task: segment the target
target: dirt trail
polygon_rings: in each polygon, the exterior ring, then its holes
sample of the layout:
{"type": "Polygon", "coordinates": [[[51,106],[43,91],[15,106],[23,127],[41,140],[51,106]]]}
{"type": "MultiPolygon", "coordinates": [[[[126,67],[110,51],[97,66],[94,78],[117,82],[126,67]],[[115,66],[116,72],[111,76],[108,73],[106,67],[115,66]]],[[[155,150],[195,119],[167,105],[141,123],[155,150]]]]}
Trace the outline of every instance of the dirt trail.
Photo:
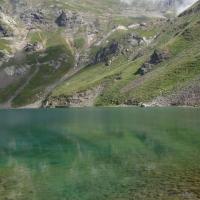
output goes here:
{"type": "Polygon", "coordinates": [[[120,30],[123,31],[128,31],[128,28],[124,26],[120,25],[119,26],[113,29],[104,36],[101,40],[96,43],[96,46],[99,46],[104,42],[115,32],[120,30]]]}
{"type": "Polygon", "coordinates": [[[21,28],[14,28],[14,37],[10,37],[5,39],[8,40],[10,42],[10,46],[12,50],[13,55],[14,54],[19,51],[20,51],[24,48],[27,43],[28,42],[27,37],[30,31],[25,28],[19,27],[21,28]]]}
{"type": "MultiPolygon", "coordinates": [[[[19,108],[22,109],[38,108],[42,107],[42,103],[48,96],[58,85],[62,84],[62,83],[70,78],[77,73],[82,69],[85,67],[80,67],[82,68],[77,68],[75,69],[73,68],[69,71],[60,79],[53,83],[52,85],[48,86],[44,92],[43,98],[42,98],[39,100],[31,104],[21,107],[19,108]]],[[[34,72],[36,73],[31,77],[29,78],[32,79],[33,77],[37,72],[34,72]]],[[[11,104],[10,107],[2,107],[4,108],[11,108],[11,104]]],[[[0,109],[2,106],[0,104],[0,109]]],[[[12,101],[15,97],[11,100],[12,103],[12,101]]],[[[24,86],[25,87],[28,83],[24,86]]],[[[21,92],[20,90],[19,93],[21,92]]]]}
{"type": "Polygon", "coordinates": [[[6,103],[0,104],[0,108],[7,109],[12,108],[12,102],[22,91],[29,83],[34,76],[38,73],[39,69],[38,65],[35,70],[28,78],[24,84],[16,90],[16,91],[6,103]]]}
{"type": "Polygon", "coordinates": [[[46,98],[57,86],[61,84],[65,81],[72,77],[73,76],[81,70],[87,66],[82,66],[84,67],[74,68],[73,68],[66,73],[63,77],[52,84],[53,85],[48,86],[45,92],[46,96],[45,94],[46,98]]]}

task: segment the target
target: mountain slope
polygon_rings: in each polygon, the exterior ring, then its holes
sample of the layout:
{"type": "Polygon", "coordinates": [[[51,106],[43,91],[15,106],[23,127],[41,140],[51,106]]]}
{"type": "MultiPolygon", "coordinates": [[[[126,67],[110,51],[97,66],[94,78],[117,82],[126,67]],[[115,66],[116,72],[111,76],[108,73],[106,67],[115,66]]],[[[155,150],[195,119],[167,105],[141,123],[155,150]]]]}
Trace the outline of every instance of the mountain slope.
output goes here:
{"type": "Polygon", "coordinates": [[[43,106],[76,106],[138,104],[142,102],[152,102],[156,104],[198,105],[198,94],[199,56],[198,52],[199,46],[199,2],[173,20],[168,20],[163,16],[170,15],[168,11],[173,10],[173,4],[166,2],[161,4],[157,3],[150,5],[144,2],[137,3],[133,1],[133,6],[118,0],[105,0],[101,1],[89,0],[64,1],[34,0],[27,1],[21,0],[11,0],[9,1],[1,1],[0,20],[0,107],[43,106]],[[191,93],[185,93],[188,87],[191,93]],[[190,96],[195,97],[190,101],[190,96]]]}
{"type": "Polygon", "coordinates": [[[100,93],[93,103],[97,105],[107,105],[134,104],[138,105],[142,102],[150,102],[151,105],[200,105],[200,87],[199,83],[200,67],[200,56],[199,52],[200,42],[200,33],[199,8],[200,2],[197,2],[194,6],[186,11],[177,18],[164,24],[157,39],[152,43],[150,47],[145,47],[145,51],[141,57],[128,61],[118,57],[115,62],[109,67],[102,66],[100,65],[88,67],[54,90],[48,99],[48,105],[52,106],[75,105],[80,105],[88,98],[87,91],[91,96],[97,86],[102,88],[100,93]],[[147,73],[143,74],[139,73],[145,65],[147,73]],[[167,53],[167,58],[158,58],[167,53]],[[159,49],[160,54],[155,53],[159,49]],[[150,61],[152,57],[154,57],[154,61],[150,61]]]}
{"type": "Polygon", "coordinates": [[[135,22],[139,23],[149,19],[141,15],[136,11],[131,10],[131,16],[125,16],[122,11],[127,9],[127,5],[123,5],[120,1],[111,0],[99,1],[90,0],[72,1],[53,1],[41,0],[43,1],[33,0],[28,1],[20,0],[11,0],[9,1],[1,1],[0,18],[0,49],[1,53],[0,74],[0,99],[1,107],[23,106],[28,104],[32,104],[36,101],[41,101],[48,95],[50,91],[64,80],[70,74],[93,62],[95,54],[107,40],[106,36],[114,35],[118,28],[112,27],[121,27],[130,25],[135,22]],[[138,18],[132,17],[133,11],[138,18]]]}

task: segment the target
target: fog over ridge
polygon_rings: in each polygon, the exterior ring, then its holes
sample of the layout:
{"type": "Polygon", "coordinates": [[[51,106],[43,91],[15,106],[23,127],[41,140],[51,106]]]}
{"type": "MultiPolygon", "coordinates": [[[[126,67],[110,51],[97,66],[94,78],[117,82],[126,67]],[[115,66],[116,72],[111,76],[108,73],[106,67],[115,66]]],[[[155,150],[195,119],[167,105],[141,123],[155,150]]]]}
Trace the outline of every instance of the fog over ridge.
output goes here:
{"type": "Polygon", "coordinates": [[[138,0],[140,1],[136,0],[119,0],[124,3],[131,4],[135,3],[140,4],[151,3],[152,5],[156,5],[160,4],[160,5],[164,4],[162,5],[172,4],[176,10],[178,14],[182,12],[188,8],[196,2],[199,0],[138,0]]]}

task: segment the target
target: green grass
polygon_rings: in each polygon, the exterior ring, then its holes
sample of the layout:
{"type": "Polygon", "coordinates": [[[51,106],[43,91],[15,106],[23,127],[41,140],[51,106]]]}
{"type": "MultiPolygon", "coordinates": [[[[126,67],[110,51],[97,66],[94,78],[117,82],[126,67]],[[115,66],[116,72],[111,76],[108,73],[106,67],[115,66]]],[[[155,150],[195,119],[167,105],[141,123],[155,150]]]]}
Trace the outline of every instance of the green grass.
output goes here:
{"type": "Polygon", "coordinates": [[[134,90],[136,91],[132,91],[131,96],[139,102],[149,101],[158,96],[164,96],[169,94],[176,89],[181,87],[184,83],[194,79],[196,76],[200,75],[200,56],[196,57],[192,57],[181,60],[180,59],[175,59],[167,64],[162,66],[150,74],[149,75],[142,85],[141,85],[134,90]]]}
{"type": "Polygon", "coordinates": [[[153,27],[155,26],[148,28],[147,29],[145,28],[146,29],[141,28],[135,30],[133,31],[139,35],[139,36],[148,38],[153,37],[159,33],[160,29],[159,27],[153,27]]]}
{"type": "Polygon", "coordinates": [[[95,105],[97,106],[101,106],[108,105],[106,106],[114,105],[118,105],[122,104],[128,99],[129,95],[121,92],[120,91],[123,87],[131,81],[132,81],[136,78],[135,73],[138,69],[141,64],[143,63],[144,59],[145,58],[141,58],[133,62],[131,62],[124,64],[124,66],[120,71],[110,78],[106,85],[106,86],[102,93],[96,100],[95,105]]]}
{"type": "Polygon", "coordinates": [[[106,66],[103,64],[98,64],[94,66],[89,66],[80,71],[80,72],[71,78],[71,79],[55,89],[52,94],[54,96],[67,95],[71,95],[76,92],[83,91],[87,89],[95,86],[102,83],[105,79],[115,74],[120,72],[126,64],[126,59],[123,57],[119,57],[118,59],[114,61],[114,62],[111,67],[106,66]]]}
{"type": "Polygon", "coordinates": [[[149,21],[150,19],[146,17],[132,17],[120,16],[116,16],[111,19],[112,21],[111,25],[122,25],[127,26],[131,25],[135,23],[140,23],[149,21]]]}
{"type": "MultiPolygon", "coordinates": [[[[193,14],[178,18],[174,21],[167,22],[163,25],[158,24],[149,27],[126,31],[120,30],[114,32],[99,46],[92,46],[89,50],[91,59],[93,59],[98,51],[107,46],[113,41],[117,41],[125,47],[130,47],[125,38],[132,32],[140,36],[148,38],[160,33],[157,39],[151,46],[139,49],[144,53],[144,56],[134,61],[127,60],[125,56],[119,55],[109,68],[102,63],[86,67],[54,90],[51,95],[58,97],[63,95],[68,96],[72,95],[77,92],[81,92],[92,88],[98,85],[104,86],[103,92],[96,100],[95,105],[111,105],[122,104],[129,99],[133,99],[137,101],[149,101],[157,96],[169,94],[177,88],[181,88],[183,84],[192,80],[200,74],[199,63],[200,31],[199,14],[191,15],[193,14]],[[142,78],[144,80],[140,82],[141,77],[135,73],[143,63],[148,61],[151,53],[155,49],[163,49],[169,52],[170,58],[159,65],[154,66],[154,70],[142,78]],[[127,92],[123,92],[123,88],[133,83],[133,87],[127,92]]],[[[81,27],[79,32],[74,37],[74,47],[71,42],[66,40],[64,33],[64,29],[59,28],[52,32],[45,30],[30,32],[27,39],[32,43],[37,42],[42,43],[46,49],[45,51],[31,54],[25,56],[19,60],[13,58],[2,67],[10,66],[14,64],[20,67],[21,64],[27,63],[35,67],[36,63],[39,63],[39,71],[35,76],[19,95],[13,100],[13,106],[20,106],[32,103],[40,98],[47,87],[62,77],[74,64],[74,55],[75,49],[79,51],[84,51],[86,40],[84,39],[85,27],[81,27]],[[64,57],[59,69],[55,70],[49,62],[56,62],[64,57]],[[41,56],[44,52],[45,56],[41,56]]],[[[106,12],[108,8],[112,11],[120,11],[119,4],[113,5],[113,0],[100,2],[88,0],[85,4],[80,4],[80,0],[74,1],[70,0],[66,5],[64,0],[59,2],[57,6],[65,7],[75,11],[75,10],[92,12],[100,15],[101,20],[99,21],[102,31],[98,36],[104,35],[110,31],[114,25],[123,25],[127,26],[134,23],[146,22],[151,19],[143,18],[136,18],[116,16],[101,24],[105,20],[105,16],[101,15],[102,11],[106,12]]],[[[1,92],[3,99],[7,98],[18,85],[15,86],[11,85],[1,92]]],[[[6,41],[1,39],[0,42],[0,49],[5,49],[9,52],[9,45],[6,41]]],[[[50,6],[53,1],[45,1],[46,6],[50,6]]],[[[138,49],[131,49],[136,52],[138,49]]]]}
{"type": "Polygon", "coordinates": [[[14,93],[15,95],[15,93],[19,87],[23,85],[26,81],[28,77],[32,72],[33,74],[34,68],[32,68],[26,76],[24,76],[10,84],[9,86],[3,89],[0,89],[0,103],[3,103],[9,100],[10,96],[11,98],[14,93]]]}
{"type": "Polygon", "coordinates": [[[76,49],[82,49],[84,46],[86,42],[84,38],[82,37],[77,37],[79,38],[75,38],[74,41],[74,45],[76,49]]]}
{"type": "Polygon", "coordinates": [[[101,96],[98,97],[95,104],[99,106],[102,105],[116,105],[121,103],[127,99],[127,94],[120,93],[120,89],[128,83],[129,81],[134,79],[135,73],[138,69],[138,68],[142,63],[144,58],[139,59],[136,61],[131,61],[127,62],[127,59],[123,57],[118,57],[110,67],[108,67],[102,64],[99,64],[95,66],[91,66],[84,69],[80,72],[71,78],[71,79],[55,89],[51,95],[51,96],[56,97],[63,96],[70,96],[77,92],[81,92],[94,87],[98,85],[101,85],[105,87],[101,96]]]}
{"type": "Polygon", "coordinates": [[[200,75],[200,53],[199,55],[200,40],[199,42],[200,32],[199,25],[194,22],[191,26],[184,30],[177,36],[171,39],[166,45],[162,45],[163,48],[168,48],[171,54],[171,58],[167,61],[158,65],[156,70],[147,75],[145,79],[142,84],[133,91],[128,91],[131,92],[131,97],[135,99],[140,102],[148,101],[158,96],[162,95],[164,96],[169,94],[177,88],[181,88],[184,83],[189,82],[195,78],[195,77],[200,75]]]}
{"type": "MultiPolygon", "coordinates": [[[[145,56],[133,62],[128,62],[126,59],[119,64],[121,58],[117,58],[116,62],[109,68],[107,68],[100,64],[95,66],[91,66],[83,70],[68,81],[54,90],[51,96],[72,95],[77,92],[83,91],[100,84],[104,85],[104,89],[102,93],[97,99],[95,105],[115,105],[122,104],[127,100],[131,99],[137,102],[142,102],[149,101],[158,96],[163,95],[167,95],[173,92],[175,89],[180,88],[186,83],[192,81],[195,77],[200,75],[200,56],[199,52],[200,42],[199,40],[200,36],[200,31],[198,17],[196,16],[188,17],[178,18],[175,23],[168,22],[168,24],[164,27],[151,28],[147,30],[138,30],[138,33],[149,37],[154,35],[161,30],[161,34],[156,42],[154,43],[153,48],[165,49],[169,51],[170,58],[164,62],[156,66],[154,70],[142,78],[138,75],[134,74],[140,66],[148,59],[149,52],[145,50],[145,56]],[[130,84],[134,84],[127,92],[123,92],[123,88],[130,84]],[[143,79],[140,84],[140,79],[143,79]]],[[[109,41],[117,40],[118,41],[123,40],[125,35],[124,31],[117,31],[109,37],[109,41]]],[[[98,48],[92,49],[93,55],[98,51],[98,48]]],[[[107,44],[102,44],[102,47],[107,44]]]]}
{"type": "Polygon", "coordinates": [[[59,80],[74,64],[74,60],[72,55],[69,50],[67,52],[66,50],[66,46],[59,46],[55,47],[52,47],[46,51],[48,55],[42,59],[38,60],[41,62],[39,66],[39,72],[33,77],[29,83],[19,95],[14,99],[12,103],[14,107],[18,106],[22,106],[28,104],[34,103],[36,101],[41,97],[43,97],[43,92],[47,86],[53,83],[57,80],[59,80]],[[67,61],[63,61],[58,69],[56,69],[48,64],[42,64],[43,61],[44,62],[59,59],[60,54],[68,56],[66,57],[67,61]]]}
{"type": "Polygon", "coordinates": [[[7,51],[7,52],[11,52],[11,48],[9,46],[10,42],[8,40],[4,39],[0,39],[0,50],[7,51]]]}
{"type": "Polygon", "coordinates": [[[30,32],[27,37],[30,41],[31,43],[40,42],[44,42],[45,38],[46,40],[46,35],[47,33],[43,31],[38,31],[34,32],[30,32]]]}
{"type": "MultiPolygon", "coordinates": [[[[39,68],[38,72],[31,80],[28,84],[17,97],[13,100],[12,105],[15,107],[33,103],[42,97],[46,87],[52,84],[56,81],[60,79],[70,68],[74,66],[74,58],[73,53],[66,41],[63,37],[59,29],[58,31],[52,32],[40,31],[42,32],[34,32],[29,34],[28,37],[31,42],[38,42],[45,43],[46,47],[46,50],[41,52],[36,52],[31,54],[27,54],[25,58],[22,62],[34,65],[34,66],[39,68]],[[52,62],[54,66],[51,65],[51,61],[52,62]],[[58,70],[56,67],[57,64],[58,66],[58,70]],[[41,56],[42,53],[45,56],[41,56]],[[58,65],[58,62],[58,60],[60,64],[58,65]]],[[[10,62],[11,65],[14,61],[10,62]]]]}

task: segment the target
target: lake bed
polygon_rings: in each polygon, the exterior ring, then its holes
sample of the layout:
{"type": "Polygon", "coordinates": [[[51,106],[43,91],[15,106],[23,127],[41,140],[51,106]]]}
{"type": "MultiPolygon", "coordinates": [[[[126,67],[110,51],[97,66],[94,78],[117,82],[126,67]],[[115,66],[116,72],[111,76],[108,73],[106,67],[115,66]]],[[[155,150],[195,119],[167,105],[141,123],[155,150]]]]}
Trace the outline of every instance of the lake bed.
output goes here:
{"type": "Polygon", "coordinates": [[[81,108],[38,110],[0,110],[0,200],[91,200],[132,200],[178,200],[189,199],[193,200],[200,199],[200,109],[188,108],[143,108],[131,107],[119,108],[81,108]]]}

